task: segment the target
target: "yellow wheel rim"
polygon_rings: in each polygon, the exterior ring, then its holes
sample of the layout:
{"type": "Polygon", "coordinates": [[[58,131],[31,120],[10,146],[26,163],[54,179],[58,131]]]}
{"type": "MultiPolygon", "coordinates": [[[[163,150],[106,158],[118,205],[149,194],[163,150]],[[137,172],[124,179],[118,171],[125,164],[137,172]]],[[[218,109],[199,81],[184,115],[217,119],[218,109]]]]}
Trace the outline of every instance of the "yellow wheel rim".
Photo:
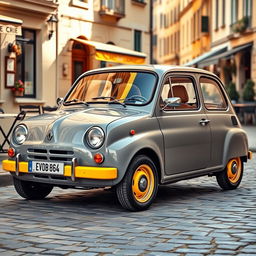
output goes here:
{"type": "Polygon", "coordinates": [[[155,180],[153,172],[150,166],[145,164],[139,166],[136,170],[133,175],[132,182],[132,190],[134,197],[138,202],[143,203],[147,202],[151,197],[153,193],[154,190],[155,180]]]}
{"type": "Polygon", "coordinates": [[[239,158],[234,158],[229,161],[227,165],[227,176],[230,182],[234,184],[238,182],[241,176],[242,170],[242,166],[241,159],[239,158]]]}

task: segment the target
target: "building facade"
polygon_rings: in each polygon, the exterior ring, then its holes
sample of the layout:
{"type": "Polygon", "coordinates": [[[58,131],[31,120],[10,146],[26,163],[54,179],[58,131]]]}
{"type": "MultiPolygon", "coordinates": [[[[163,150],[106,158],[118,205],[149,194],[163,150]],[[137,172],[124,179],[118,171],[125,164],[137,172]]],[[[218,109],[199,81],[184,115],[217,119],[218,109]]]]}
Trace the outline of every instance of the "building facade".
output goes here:
{"type": "Polygon", "coordinates": [[[1,43],[0,47],[0,106],[6,112],[13,113],[18,112],[18,108],[19,104],[43,104],[47,101],[53,103],[55,100],[55,91],[54,87],[56,82],[55,73],[56,75],[56,53],[55,34],[52,40],[48,40],[48,32],[49,30],[47,22],[49,16],[57,10],[57,4],[44,0],[30,0],[18,1],[13,0],[11,1],[0,1],[0,23],[2,27],[11,28],[7,31],[1,29],[0,38],[1,43]],[[16,96],[13,91],[13,87],[18,80],[22,81],[25,87],[23,92],[24,96],[16,96]],[[45,85],[54,84],[51,86],[45,86],[45,85]],[[15,27],[16,30],[10,29],[15,27]]]}
{"type": "Polygon", "coordinates": [[[213,67],[226,85],[234,81],[237,90],[241,95],[245,84],[247,80],[252,80],[256,82],[256,25],[256,5],[255,1],[249,0],[214,0],[213,3],[212,22],[214,25],[212,28],[212,38],[211,47],[214,48],[226,46],[227,50],[223,53],[215,56],[205,61],[205,64],[213,67]]]}
{"type": "Polygon", "coordinates": [[[156,63],[167,64],[171,64],[175,65],[179,64],[180,42],[180,24],[179,20],[180,6],[180,1],[169,1],[171,0],[163,1],[155,0],[153,4],[153,31],[154,37],[153,44],[154,58],[156,63]]]}
{"type": "Polygon", "coordinates": [[[65,94],[79,74],[90,69],[121,64],[138,64],[149,63],[150,51],[150,5],[148,1],[134,0],[127,1],[121,0],[110,0],[84,1],[72,0],[70,6],[70,0],[59,1],[58,44],[58,79],[59,83],[57,87],[61,97],[65,94]]]}
{"type": "Polygon", "coordinates": [[[211,8],[210,1],[208,0],[168,0],[164,1],[160,0],[154,0],[154,38],[158,38],[154,47],[154,57],[157,63],[170,64],[184,64],[210,50],[210,27],[209,20],[211,8]]]}
{"type": "Polygon", "coordinates": [[[256,81],[256,2],[252,0],[179,0],[168,0],[164,1],[156,0],[154,2],[154,57],[157,63],[162,64],[176,64],[203,68],[211,71],[218,75],[226,85],[234,83],[239,94],[242,95],[244,87],[248,80],[256,81]],[[173,34],[178,35],[178,39],[171,40],[173,34]]]}
{"type": "Polygon", "coordinates": [[[0,4],[0,39],[1,43],[0,54],[0,107],[7,113],[19,113],[19,105],[30,104],[56,106],[56,97],[63,97],[70,88],[75,79],[82,73],[90,69],[121,64],[140,64],[149,62],[150,50],[150,5],[148,1],[138,0],[125,1],[121,0],[40,0],[2,0],[0,4]],[[20,80],[24,85],[24,90],[18,97],[13,87],[20,80]]]}

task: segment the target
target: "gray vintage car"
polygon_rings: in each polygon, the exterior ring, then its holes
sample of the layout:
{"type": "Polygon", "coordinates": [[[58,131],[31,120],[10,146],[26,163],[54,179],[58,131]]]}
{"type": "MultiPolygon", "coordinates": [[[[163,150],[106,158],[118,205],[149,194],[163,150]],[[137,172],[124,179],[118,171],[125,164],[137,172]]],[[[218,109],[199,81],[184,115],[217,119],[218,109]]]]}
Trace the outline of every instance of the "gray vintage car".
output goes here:
{"type": "Polygon", "coordinates": [[[242,179],[244,162],[251,158],[251,154],[248,150],[247,136],[241,126],[219,78],[211,73],[200,69],[155,65],[157,66],[125,66],[93,70],[82,74],[76,81],[64,99],[58,99],[59,107],[57,111],[23,120],[15,129],[12,135],[9,159],[3,161],[3,169],[11,172],[16,190],[20,196],[29,199],[43,199],[50,193],[54,186],[65,188],[81,188],[85,189],[111,187],[115,189],[120,204],[125,208],[133,211],[146,209],[151,205],[157,193],[158,185],[171,183],[186,179],[207,175],[215,175],[221,188],[225,190],[231,190],[238,187],[242,179]]]}

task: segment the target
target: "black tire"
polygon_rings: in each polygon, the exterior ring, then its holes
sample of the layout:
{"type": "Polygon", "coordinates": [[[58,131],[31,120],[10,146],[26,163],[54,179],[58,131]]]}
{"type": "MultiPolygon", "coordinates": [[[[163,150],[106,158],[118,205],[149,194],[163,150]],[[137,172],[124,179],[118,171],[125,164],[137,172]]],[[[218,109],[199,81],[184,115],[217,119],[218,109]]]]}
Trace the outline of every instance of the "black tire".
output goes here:
{"type": "Polygon", "coordinates": [[[217,174],[216,177],[218,183],[220,187],[224,190],[232,190],[237,188],[241,182],[243,175],[243,163],[239,157],[238,158],[234,158],[229,161],[225,169],[217,174]]]}
{"type": "Polygon", "coordinates": [[[43,199],[48,195],[49,195],[53,188],[53,185],[46,184],[33,182],[20,180],[15,177],[13,177],[13,181],[16,192],[22,197],[26,199],[33,200],[38,200],[43,199]]]}
{"type": "Polygon", "coordinates": [[[117,185],[116,190],[117,197],[122,207],[131,211],[137,211],[146,210],[152,203],[156,196],[158,188],[158,174],[155,165],[151,159],[144,155],[137,155],[131,162],[128,168],[125,176],[121,182],[117,185]]]}

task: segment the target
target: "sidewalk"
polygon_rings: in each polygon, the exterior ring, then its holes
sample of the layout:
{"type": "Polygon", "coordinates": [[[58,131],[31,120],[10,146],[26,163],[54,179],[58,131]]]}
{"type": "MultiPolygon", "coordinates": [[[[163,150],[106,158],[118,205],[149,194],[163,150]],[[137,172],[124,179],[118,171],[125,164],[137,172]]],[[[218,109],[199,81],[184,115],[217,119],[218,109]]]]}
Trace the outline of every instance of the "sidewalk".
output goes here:
{"type": "MultiPolygon", "coordinates": [[[[256,153],[256,126],[243,126],[243,128],[247,133],[249,144],[249,149],[252,151],[256,153]]],[[[7,159],[7,154],[0,154],[0,187],[2,186],[6,186],[11,184],[12,182],[11,175],[8,173],[2,170],[2,160],[7,159]]]]}
{"type": "Polygon", "coordinates": [[[243,128],[246,132],[248,137],[249,145],[249,149],[254,152],[256,152],[256,126],[250,125],[252,126],[243,126],[243,128]]]}

